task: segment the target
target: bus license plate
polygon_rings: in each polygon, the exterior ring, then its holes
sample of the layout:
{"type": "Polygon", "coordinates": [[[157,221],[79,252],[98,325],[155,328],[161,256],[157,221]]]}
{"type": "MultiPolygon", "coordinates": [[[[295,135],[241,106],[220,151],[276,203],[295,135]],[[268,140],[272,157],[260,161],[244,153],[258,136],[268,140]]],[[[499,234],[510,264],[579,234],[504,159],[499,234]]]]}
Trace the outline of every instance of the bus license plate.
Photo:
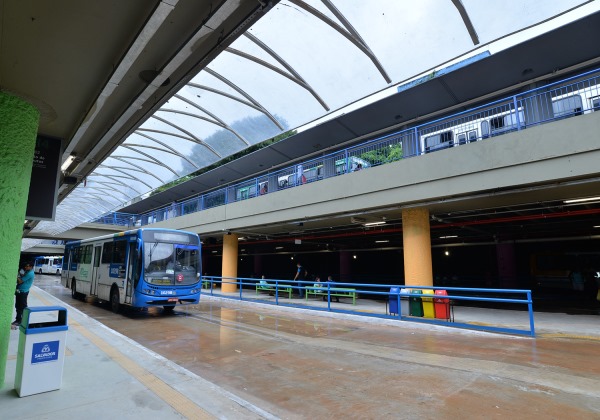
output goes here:
{"type": "Polygon", "coordinates": [[[178,299],[176,298],[170,298],[169,297],[168,302],[178,302],[178,299]]]}

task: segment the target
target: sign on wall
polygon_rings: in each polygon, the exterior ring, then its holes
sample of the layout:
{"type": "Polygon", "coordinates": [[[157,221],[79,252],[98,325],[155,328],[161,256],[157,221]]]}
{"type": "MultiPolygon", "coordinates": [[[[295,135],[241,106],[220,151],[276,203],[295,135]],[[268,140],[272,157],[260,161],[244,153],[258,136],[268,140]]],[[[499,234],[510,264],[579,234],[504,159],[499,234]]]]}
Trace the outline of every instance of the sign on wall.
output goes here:
{"type": "Polygon", "coordinates": [[[26,214],[26,219],[35,220],[54,220],[55,216],[60,171],[60,160],[62,148],[61,140],[59,139],[38,135],[34,155],[26,214]]]}

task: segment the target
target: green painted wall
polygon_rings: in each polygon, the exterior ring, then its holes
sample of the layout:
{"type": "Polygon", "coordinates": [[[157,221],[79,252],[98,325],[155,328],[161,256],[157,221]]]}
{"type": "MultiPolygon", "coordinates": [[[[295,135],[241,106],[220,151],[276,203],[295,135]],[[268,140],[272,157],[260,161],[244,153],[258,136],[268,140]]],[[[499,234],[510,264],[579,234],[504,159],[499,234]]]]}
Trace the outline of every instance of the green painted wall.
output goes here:
{"type": "Polygon", "coordinates": [[[20,253],[22,231],[25,215],[34,151],[39,120],[39,112],[35,107],[16,97],[0,92],[0,215],[0,283],[0,386],[4,385],[8,347],[14,302],[14,293],[20,253]]]}

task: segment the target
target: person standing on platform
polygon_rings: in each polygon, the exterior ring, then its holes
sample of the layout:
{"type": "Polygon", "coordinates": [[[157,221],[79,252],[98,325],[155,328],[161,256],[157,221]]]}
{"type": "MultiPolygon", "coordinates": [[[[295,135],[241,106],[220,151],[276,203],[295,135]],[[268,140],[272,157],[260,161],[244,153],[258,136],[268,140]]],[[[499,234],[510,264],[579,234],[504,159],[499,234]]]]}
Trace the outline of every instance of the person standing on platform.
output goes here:
{"type": "Polygon", "coordinates": [[[16,316],[15,320],[12,324],[12,326],[17,327],[20,325],[22,318],[23,311],[27,306],[27,300],[29,292],[34,280],[35,275],[33,269],[33,265],[29,262],[24,264],[24,270],[26,272],[22,275],[17,277],[17,284],[15,294],[15,302],[16,316]]]}
{"type": "Polygon", "coordinates": [[[297,265],[297,271],[294,280],[301,283],[298,289],[300,299],[304,297],[304,285],[303,283],[307,276],[307,270],[302,266],[300,262],[298,262],[297,265]]]}

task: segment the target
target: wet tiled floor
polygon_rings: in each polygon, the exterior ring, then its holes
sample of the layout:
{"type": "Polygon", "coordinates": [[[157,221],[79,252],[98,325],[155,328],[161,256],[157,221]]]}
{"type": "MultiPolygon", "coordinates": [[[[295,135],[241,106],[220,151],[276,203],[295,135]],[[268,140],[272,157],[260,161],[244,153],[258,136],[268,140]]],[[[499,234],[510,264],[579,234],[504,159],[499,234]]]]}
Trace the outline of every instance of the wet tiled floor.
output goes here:
{"type": "Polygon", "coordinates": [[[555,313],[555,335],[549,329],[536,339],[455,329],[412,323],[325,313],[204,297],[199,305],[177,309],[173,315],[164,315],[160,309],[114,315],[101,305],[72,300],[68,291],[53,279],[37,284],[48,292],[131,339],[278,418],[478,418],[499,417],[530,418],[600,418],[600,332],[594,333],[593,316],[580,333],[568,329],[569,319],[555,313]]]}

